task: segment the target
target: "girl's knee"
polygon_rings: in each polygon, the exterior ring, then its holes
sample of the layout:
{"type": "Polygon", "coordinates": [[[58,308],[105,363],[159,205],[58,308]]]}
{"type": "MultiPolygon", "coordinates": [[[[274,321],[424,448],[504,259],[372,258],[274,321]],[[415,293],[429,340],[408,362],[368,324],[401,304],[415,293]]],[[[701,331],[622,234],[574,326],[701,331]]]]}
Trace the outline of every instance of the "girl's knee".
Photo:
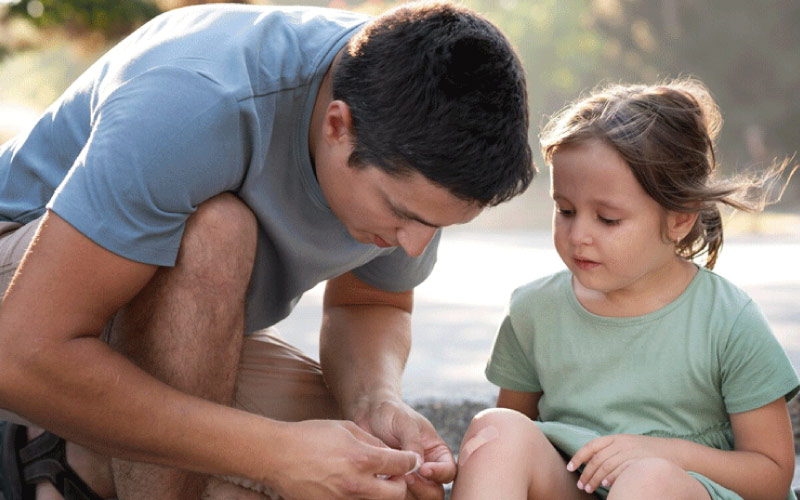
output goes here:
{"type": "Polygon", "coordinates": [[[536,425],[527,416],[513,410],[498,408],[491,408],[478,413],[473,419],[463,439],[459,455],[459,465],[463,465],[477,450],[486,446],[497,452],[505,454],[513,454],[518,450],[528,455],[537,443],[546,443],[546,439],[536,425]]]}
{"type": "Polygon", "coordinates": [[[537,430],[530,419],[525,415],[519,412],[513,410],[502,408],[489,408],[478,413],[473,419],[465,435],[465,441],[473,435],[481,432],[488,428],[494,428],[498,430],[503,430],[507,433],[530,432],[537,430]],[[535,429],[528,429],[532,427],[535,429]]]}
{"type": "Polygon", "coordinates": [[[654,492],[659,492],[659,498],[687,498],[685,491],[686,486],[694,487],[696,482],[688,473],[672,462],[659,458],[646,458],[634,462],[625,468],[616,479],[609,492],[609,500],[633,498],[647,498],[654,492]]]}

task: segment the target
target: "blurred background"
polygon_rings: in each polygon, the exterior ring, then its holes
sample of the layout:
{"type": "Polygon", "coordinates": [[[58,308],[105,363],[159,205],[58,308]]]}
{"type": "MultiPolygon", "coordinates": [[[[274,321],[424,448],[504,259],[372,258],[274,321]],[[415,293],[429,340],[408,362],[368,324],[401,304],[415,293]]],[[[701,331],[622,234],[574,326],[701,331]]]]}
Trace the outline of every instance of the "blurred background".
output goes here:
{"type": "MultiPolygon", "coordinates": [[[[774,160],[792,156],[800,147],[800,0],[462,0],[497,24],[512,41],[527,71],[531,122],[530,138],[540,173],[526,194],[484,213],[469,225],[445,231],[435,272],[415,291],[414,343],[403,381],[404,395],[432,420],[454,451],[473,413],[493,402],[496,391],[483,377],[483,367],[512,289],[563,267],[550,242],[549,229],[552,205],[548,195],[549,174],[538,152],[537,135],[546,117],[600,83],[652,82],[680,76],[694,76],[704,81],[720,105],[725,123],[717,147],[725,176],[766,166],[774,160]]],[[[122,37],[161,12],[205,1],[181,0],[0,0],[0,143],[30,126],[36,118],[84,69],[122,37]]],[[[768,208],[762,215],[739,214],[726,220],[726,244],[715,270],[740,285],[760,304],[796,369],[800,368],[800,174],[790,181],[781,203],[768,208]]],[[[285,338],[316,358],[323,288],[319,285],[305,295],[292,315],[278,326],[285,338]]],[[[388,1],[251,1],[263,4],[302,3],[378,14],[400,3],[388,1]]],[[[800,403],[791,405],[797,448],[800,452],[800,403]]],[[[800,470],[796,470],[795,485],[800,485],[800,470]]]]}
{"type": "MultiPolygon", "coordinates": [[[[791,156],[798,148],[800,125],[800,3],[796,0],[660,0],[463,0],[466,5],[486,15],[508,35],[527,69],[531,117],[531,144],[536,145],[538,132],[544,118],[599,83],[649,81],[692,75],[706,82],[720,105],[725,122],[719,142],[720,157],[726,174],[768,164],[773,158],[791,156]]],[[[0,142],[29,125],[87,66],[122,37],[162,11],[205,2],[189,0],[0,0],[0,142]]],[[[473,224],[480,226],[518,228],[547,227],[551,211],[547,199],[547,172],[537,155],[541,176],[528,193],[512,203],[486,213],[473,224]]],[[[800,179],[792,180],[781,205],[771,208],[768,217],[745,217],[735,223],[747,230],[773,230],[800,225],[793,215],[800,211],[800,179]]],[[[380,0],[311,0],[297,2],[256,0],[248,3],[267,4],[303,3],[377,14],[400,3],[380,0]]]]}
{"type": "MultiPolygon", "coordinates": [[[[718,143],[723,173],[729,175],[765,166],[775,159],[794,155],[800,139],[800,0],[463,0],[464,4],[484,14],[507,34],[526,67],[532,123],[530,136],[540,173],[528,191],[517,199],[487,211],[467,226],[445,230],[438,264],[432,276],[418,288],[415,317],[415,343],[404,383],[408,397],[487,398],[494,391],[482,377],[483,365],[510,292],[519,285],[563,267],[548,237],[552,205],[548,195],[549,174],[536,147],[539,129],[546,117],[600,83],[656,81],[681,76],[693,76],[705,81],[720,105],[725,122],[718,143]]],[[[0,0],[0,142],[25,129],[76,77],[115,42],[160,12],[202,2],[181,0],[0,0]]],[[[726,220],[726,247],[716,269],[747,290],[761,304],[796,367],[800,367],[800,179],[799,174],[790,181],[782,202],[757,215],[738,214],[726,220]]],[[[315,356],[320,317],[321,287],[308,292],[293,315],[280,326],[288,339],[315,356]]],[[[304,2],[256,1],[249,3],[305,3],[377,14],[400,3],[387,1],[308,0],[304,2]]]]}

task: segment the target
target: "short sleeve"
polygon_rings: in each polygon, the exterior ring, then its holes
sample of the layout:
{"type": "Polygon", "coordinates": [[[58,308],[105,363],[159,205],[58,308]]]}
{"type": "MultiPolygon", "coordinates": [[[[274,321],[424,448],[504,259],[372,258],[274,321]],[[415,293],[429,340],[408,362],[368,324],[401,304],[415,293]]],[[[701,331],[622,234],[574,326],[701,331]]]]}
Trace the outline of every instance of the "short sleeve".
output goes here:
{"type": "Polygon", "coordinates": [[[363,281],[374,287],[391,292],[400,292],[410,290],[424,281],[430,274],[436,262],[438,247],[441,236],[441,230],[439,228],[421,256],[415,258],[409,257],[401,247],[396,247],[392,252],[381,255],[373,259],[369,262],[353,270],[354,274],[363,281]]]}
{"type": "Polygon", "coordinates": [[[202,202],[222,192],[235,190],[240,184],[245,172],[244,145],[236,101],[224,92],[218,84],[195,72],[173,67],[157,67],[120,84],[105,96],[97,98],[92,110],[92,129],[88,140],[47,207],[89,238],[109,250],[128,259],[156,265],[174,265],[186,220],[202,202]]]}
{"type": "Polygon", "coordinates": [[[721,388],[726,409],[730,413],[737,413],[756,409],[782,397],[789,399],[797,393],[800,386],[800,381],[786,354],[772,333],[765,317],[756,303],[751,300],[742,310],[734,324],[729,338],[722,353],[721,368],[721,388]]]}
{"type": "Polygon", "coordinates": [[[507,315],[501,324],[495,339],[485,373],[488,380],[499,387],[510,390],[524,392],[538,392],[542,391],[541,385],[535,369],[530,360],[526,355],[515,330],[510,315],[507,315]]]}

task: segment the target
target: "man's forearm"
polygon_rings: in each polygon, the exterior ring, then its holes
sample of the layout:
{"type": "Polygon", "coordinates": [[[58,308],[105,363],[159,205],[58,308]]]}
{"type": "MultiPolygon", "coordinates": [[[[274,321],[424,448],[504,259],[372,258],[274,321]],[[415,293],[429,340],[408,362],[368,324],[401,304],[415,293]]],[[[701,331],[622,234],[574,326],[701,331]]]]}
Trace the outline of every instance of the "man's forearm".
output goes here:
{"type": "Polygon", "coordinates": [[[323,317],[320,346],[320,358],[326,380],[348,418],[357,418],[367,401],[382,398],[400,399],[402,394],[401,381],[411,344],[411,314],[405,311],[391,306],[341,306],[327,308],[323,317]]]}
{"type": "Polygon", "coordinates": [[[264,465],[264,449],[254,449],[254,443],[273,441],[278,437],[266,435],[279,429],[266,419],[184,394],[154,379],[94,337],[70,340],[60,350],[41,350],[35,355],[13,361],[3,358],[3,376],[16,383],[14,387],[3,383],[2,404],[10,409],[68,439],[114,457],[161,464],[200,472],[229,474],[257,479],[264,469],[243,470],[258,455],[264,465]]]}
{"type": "Polygon", "coordinates": [[[452,454],[431,423],[402,400],[402,376],[411,346],[411,311],[413,303],[413,292],[382,292],[350,275],[344,275],[328,282],[325,296],[320,351],[323,374],[346,417],[390,447],[414,452],[418,457],[416,464],[420,471],[408,485],[410,497],[432,499],[443,497],[442,484],[452,481],[455,475],[455,465],[452,454]]]}

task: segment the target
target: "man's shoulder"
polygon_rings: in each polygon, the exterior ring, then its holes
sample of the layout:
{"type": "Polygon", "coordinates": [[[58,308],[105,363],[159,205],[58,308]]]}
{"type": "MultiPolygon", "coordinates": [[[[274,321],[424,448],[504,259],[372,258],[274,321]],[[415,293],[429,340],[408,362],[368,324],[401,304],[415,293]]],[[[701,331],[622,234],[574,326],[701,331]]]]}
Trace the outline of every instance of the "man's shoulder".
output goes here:
{"type": "Polygon", "coordinates": [[[370,16],[355,12],[312,6],[277,6],[215,3],[189,6],[172,10],[159,15],[137,31],[144,33],[168,32],[171,36],[212,36],[216,33],[228,35],[215,41],[222,43],[246,39],[249,31],[259,32],[263,35],[286,28],[309,31],[330,30],[348,30],[366,22],[370,16]],[[231,32],[231,28],[237,28],[237,32],[231,32]]]}
{"type": "Polygon", "coordinates": [[[330,52],[337,47],[368,19],[363,15],[315,7],[282,7],[222,4],[212,4],[187,7],[167,12],[155,18],[117,45],[104,59],[103,80],[121,82],[159,67],[167,66],[181,68],[197,73],[228,89],[240,99],[256,96],[303,84],[319,70],[318,66],[331,57],[330,52]]]}

